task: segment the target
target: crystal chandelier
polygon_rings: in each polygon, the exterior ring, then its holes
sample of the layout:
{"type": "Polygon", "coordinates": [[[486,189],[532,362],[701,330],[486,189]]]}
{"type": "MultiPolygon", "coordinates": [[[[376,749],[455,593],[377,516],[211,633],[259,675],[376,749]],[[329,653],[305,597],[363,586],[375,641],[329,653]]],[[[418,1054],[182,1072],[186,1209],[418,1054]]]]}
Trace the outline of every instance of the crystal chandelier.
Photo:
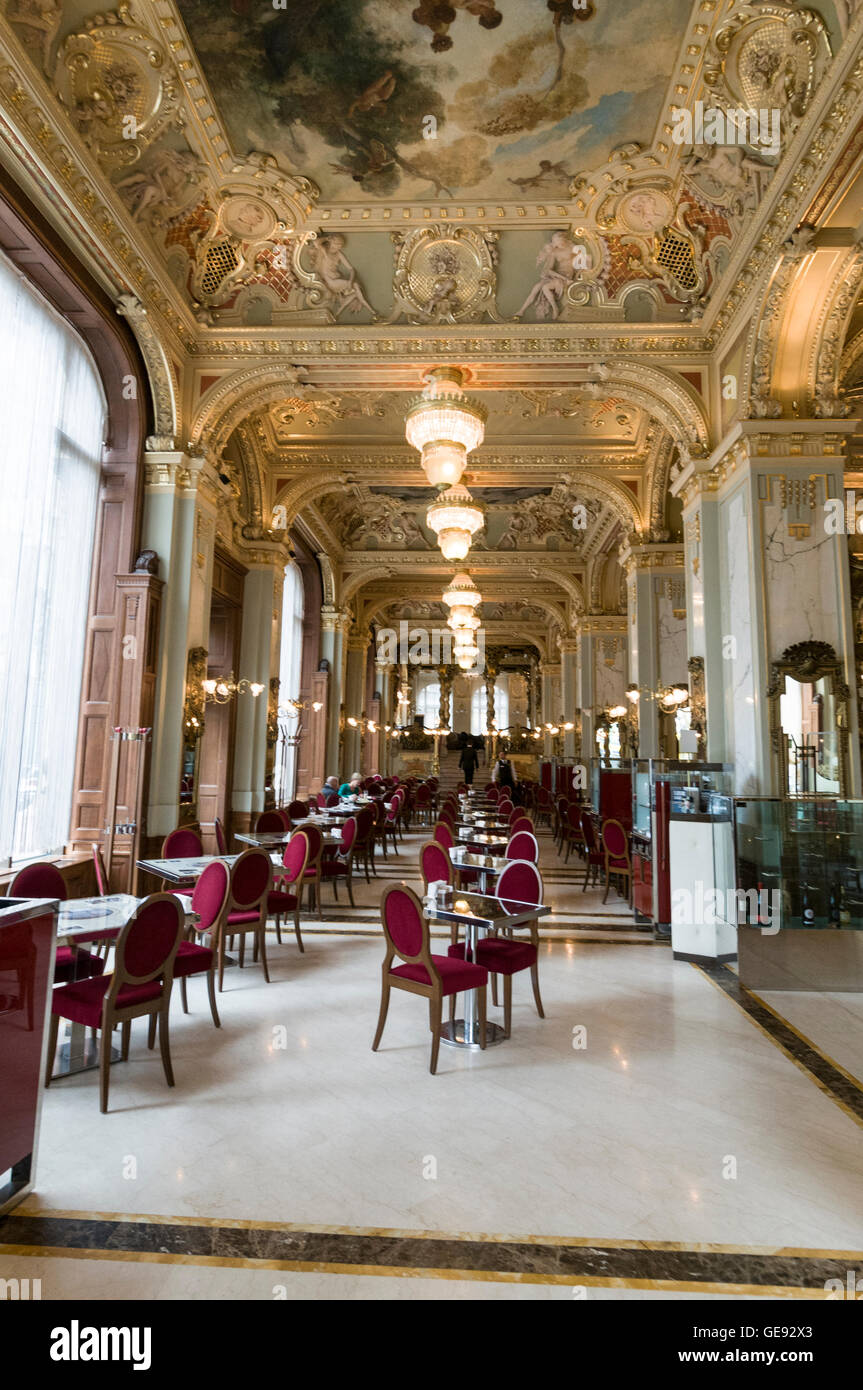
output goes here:
{"type": "Polygon", "coordinates": [[[457,573],[441,596],[443,604],[452,609],[457,606],[475,609],[482,601],[482,596],[474,582],[467,573],[457,573]]]}
{"type": "Polygon", "coordinates": [[[470,548],[473,536],[484,524],[484,511],[463,485],[457,484],[442,491],[427,511],[426,520],[428,527],[436,533],[442,554],[446,560],[460,560],[466,557],[470,548]]]}
{"type": "Polygon", "coordinates": [[[421,463],[431,485],[447,487],[459,483],[467,463],[467,454],[482,443],[487,412],[464,395],[461,389],[464,378],[460,369],[442,367],[431,370],[423,393],[410,404],[405,423],[405,432],[408,443],[421,452],[421,463]]]}

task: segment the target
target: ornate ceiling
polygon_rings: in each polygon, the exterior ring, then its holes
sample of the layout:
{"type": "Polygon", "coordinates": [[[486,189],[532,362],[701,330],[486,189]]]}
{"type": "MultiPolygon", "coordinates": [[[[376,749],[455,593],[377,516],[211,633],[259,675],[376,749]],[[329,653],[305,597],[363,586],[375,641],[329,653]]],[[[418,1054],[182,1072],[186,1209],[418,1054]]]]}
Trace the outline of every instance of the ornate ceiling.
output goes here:
{"type": "MultiPolygon", "coordinates": [[[[621,599],[616,551],[625,538],[676,539],[679,524],[667,490],[672,469],[708,453],[735,414],[720,399],[723,359],[740,375],[742,414],[775,414],[786,407],[771,382],[780,301],[808,244],[805,225],[837,222],[835,264],[823,255],[823,299],[841,271],[850,316],[857,263],[847,270],[849,215],[836,195],[863,155],[858,0],[820,0],[808,6],[772,0],[336,0],[138,0],[99,12],[83,0],[0,0],[0,154],[112,295],[138,338],[153,383],[153,447],[202,453],[229,487],[236,534],[254,542],[292,526],[321,557],[328,598],[365,622],[386,600],[436,605],[447,569],[424,522],[428,493],[417,455],[404,443],[404,407],[436,362],[458,362],[489,414],[485,443],[471,456],[465,481],[488,510],[472,555],[498,624],[546,623],[546,634],[569,629],[580,612],[615,608],[621,599]],[[774,147],[765,128],[740,139],[732,114],[741,105],[778,111],[781,139],[774,147]],[[723,114],[725,139],[698,143],[693,123],[706,106],[723,114]]],[[[845,319],[826,316],[836,363],[807,390],[816,410],[834,411],[845,319]]],[[[847,369],[853,386],[863,352],[850,346],[847,369]]]]}

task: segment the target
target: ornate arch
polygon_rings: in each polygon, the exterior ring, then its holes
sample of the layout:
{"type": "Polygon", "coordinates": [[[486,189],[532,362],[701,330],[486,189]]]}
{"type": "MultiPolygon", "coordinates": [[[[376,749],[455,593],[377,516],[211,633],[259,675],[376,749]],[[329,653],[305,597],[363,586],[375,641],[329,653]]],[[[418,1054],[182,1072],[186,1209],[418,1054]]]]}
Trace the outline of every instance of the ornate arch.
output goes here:
{"type": "Polygon", "coordinates": [[[685,446],[690,454],[696,455],[708,452],[710,445],[710,431],[705,406],[695,389],[675,372],[648,365],[640,361],[620,358],[610,363],[602,380],[603,390],[619,386],[633,403],[639,405],[664,426],[673,439],[685,446]]]}
{"type": "Polygon", "coordinates": [[[287,388],[301,392],[308,390],[306,369],[283,363],[269,362],[228,374],[210,387],[198,403],[190,434],[190,443],[196,450],[205,447],[217,452],[222,448],[238,424],[258,407],[284,395],[287,388]]]}
{"type": "Polygon", "coordinates": [[[622,523],[627,533],[632,532],[640,533],[644,529],[645,517],[634,494],[622,484],[586,469],[578,473],[565,473],[561,475],[562,482],[569,485],[570,490],[589,499],[600,501],[610,509],[622,523]]]}
{"type": "Polygon", "coordinates": [[[857,304],[863,278],[863,246],[854,246],[843,260],[835,276],[829,299],[825,303],[812,346],[808,386],[815,416],[819,418],[831,418],[849,415],[851,407],[843,395],[843,360],[846,335],[857,304]]]}
{"type": "Polygon", "coordinates": [[[174,451],[180,435],[179,387],[171,360],[166,351],[147,311],[134,295],[121,295],[117,305],[117,313],[127,320],[137,341],[145,364],[153,402],[154,420],[154,433],[146,439],[146,449],[156,451],[174,451]]]}

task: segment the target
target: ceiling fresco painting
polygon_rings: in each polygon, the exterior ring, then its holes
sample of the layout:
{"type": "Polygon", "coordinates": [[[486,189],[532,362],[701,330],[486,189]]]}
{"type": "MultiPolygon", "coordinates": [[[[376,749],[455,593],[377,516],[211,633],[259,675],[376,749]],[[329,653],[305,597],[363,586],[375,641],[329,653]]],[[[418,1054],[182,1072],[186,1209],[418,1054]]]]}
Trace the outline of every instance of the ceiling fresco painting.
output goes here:
{"type": "Polygon", "coordinates": [[[180,0],[179,7],[238,154],[266,148],[288,168],[314,172],[324,200],[407,197],[562,198],[579,171],[605,159],[612,145],[640,138],[657,123],[667,82],[691,8],[689,0],[640,0],[624,5],[605,0],[413,0],[309,0],[277,10],[243,0],[180,0]]]}

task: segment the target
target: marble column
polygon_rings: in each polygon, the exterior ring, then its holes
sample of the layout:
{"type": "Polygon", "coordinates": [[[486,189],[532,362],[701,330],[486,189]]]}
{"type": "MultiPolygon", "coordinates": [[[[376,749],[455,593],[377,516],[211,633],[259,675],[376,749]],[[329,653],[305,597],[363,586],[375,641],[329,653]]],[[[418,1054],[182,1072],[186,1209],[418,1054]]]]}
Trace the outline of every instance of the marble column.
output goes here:
{"type": "MultiPolygon", "coordinates": [[[[562,637],[559,641],[559,649],[561,657],[561,710],[557,712],[562,714],[564,723],[571,723],[575,726],[578,710],[578,637],[562,637]]],[[[577,734],[574,726],[572,730],[563,730],[563,742],[564,758],[575,758],[577,734]]]]}
{"type": "Polygon", "coordinates": [[[560,713],[560,681],[561,669],[558,663],[541,663],[540,665],[543,736],[543,757],[546,761],[554,755],[554,738],[544,727],[545,723],[555,724],[560,713]]]}
{"type": "Polygon", "coordinates": [[[846,793],[859,797],[861,783],[851,590],[847,533],[834,519],[844,510],[844,458],[848,440],[860,423],[854,420],[754,420],[738,422],[709,458],[690,461],[674,480],[673,491],[682,498],[687,526],[687,576],[692,631],[704,657],[709,749],[724,751],[725,760],[733,764],[736,791],[744,794],[778,794],[781,786],[780,746],[771,733],[771,704],[768,698],[774,667],[790,649],[823,653],[825,643],[839,663],[839,678],[851,691],[845,716],[847,737],[837,742],[844,751],[846,793]],[[723,716],[722,738],[712,730],[719,706],[723,716]]]}
{"type": "Polygon", "coordinates": [[[393,665],[387,661],[375,660],[376,689],[380,692],[380,718],[381,728],[379,744],[379,763],[378,770],[382,776],[389,775],[389,770],[391,737],[386,731],[386,725],[393,725],[393,696],[392,683],[393,665]]]}
{"type": "Polygon", "coordinates": [[[327,697],[326,728],[325,778],[331,775],[339,775],[341,768],[341,718],[344,695],[344,664],[346,635],[350,625],[350,615],[327,604],[321,608],[321,660],[326,659],[329,667],[329,677],[327,697]]]}
{"type": "Polygon", "coordinates": [[[353,632],[347,638],[347,651],[344,705],[345,722],[344,727],[343,766],[340,770],[344,775],[345,781],[355,771],[361,771],[361,760],[363,729],[362,715],[367,712],[365,708],[365,682],[369,640],[368,634],[353,632]],[[346,721],[350,718],[356,720],[356,725],[351,725],[346,721]]]}
{"type": "Polygon", "coordinates": [[[579,621],[578,684],[577,706],[582,711],[582,731],[581,760],[585,763],[598,752],[595,739],[598,714],[617,705],[628,705],[625,695],[629,669],[627,637],[628,623],[626,615],[599,613],[584,615],[579,621]]]}
{"type": "Polygon", "coordinates": [[[255,698],[249,692],[237,696],[232,802],[235,829],[241,830],[254,824],[257,814],[264,809],[267,756],[267,693],[271,674],[277,673],[283,565],[275,558],[251,562],[244,580],[242,629],[239,669],[235,677],[264,685],[263,693],[255,698]]]}
{"type": "Polygon", "coordinates": [[[662,686],[687,680],[686,619],[683,591],[684,553],[680,545],[646,544],[627,548],[621,554],[621,563],[626,574],[627,592],[630,679],[641,691],[638,708],[639,730],[638,752],[640,757],[661,757],[663,752],[660,736],[660,712],[656,692],[662,686]]]}
{"type": "Polygon", "coordinates": [[[177,452],[147,452],[144,457],[144,500],[140,548],[152,549],[159,555],[160,577],[165,584],[162,600],[154,710],[147,833],[160,838],[178,825],[183,738],[183,713],[192,603],[193,577],[196,561],[196,495],[205,460],[177,452]]]}

